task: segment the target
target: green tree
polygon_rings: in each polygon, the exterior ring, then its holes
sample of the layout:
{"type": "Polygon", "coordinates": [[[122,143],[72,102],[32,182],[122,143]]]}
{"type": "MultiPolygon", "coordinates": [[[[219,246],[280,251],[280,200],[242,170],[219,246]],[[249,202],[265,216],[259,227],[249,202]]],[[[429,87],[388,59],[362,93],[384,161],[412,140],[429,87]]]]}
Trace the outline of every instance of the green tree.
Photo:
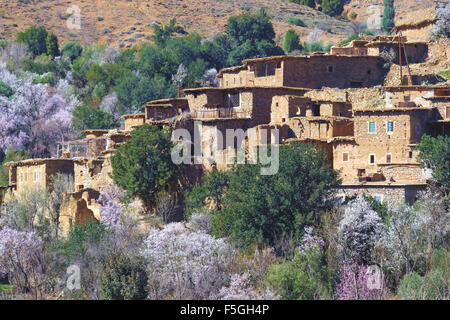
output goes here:
{"type": "Polygon", "coordinates": [[[293,235],[295,240],[300,239],[305,226],[310,225],[320,219],[320,213],[331,206],[330,198],[333,189],[339,185],[338,174],[327,163],[326,154],[312,145],[304,143],[294,143],[281,146],[279,152],[279,173],[272,175],[260,175],[260,165],[237,165],[230,171],[229,184],[223,200],[223,209],[215,212],[213,222],[214,232],[219,236],[230,236],[235,240],[245,245],[256,243],[274,245],[282,236],[293,235]]]}
{"type": "Polygon", "coordinates": [[[227,172],[221,171],[216,171],[214,172],[209,172],[203,179],[202,183],[195,184],[192,189],[187,191],[185,195],[185,202],[186,206],[185,215],[188,219],[190,215],[194,213],[203,211],[207,200],[212,200],[216,210],[223,210],[223,199],[229,183],[229,177],[227,172]]]}
{"type": "Polygon", "coordinates": [[[322,5],[322,12],[328,15],[333,16],[337,16],[341,14],[343,10],[344,6],[344,0],[322,0],[321,7],[322,5]]]}
{"type": "Polygon", "coordinates": [[[284,54],[283,50],[275,44],[274,40],[275,36],[275,32],[269,17],[262,7],[261,10],[256,14],[249,13],[247,12],[237,16],[230,17],[227,22],[226,33],[228,37],[230,37],[232,44],[232,49],[229,54],[228,61],[228,65],[234,65],[241,64],[242,60],[249,58],[271,56],[284,54]]]}
{"type": "Polygon", "coordinates": [[[0,81],[0,96],[6,96],[7,98],[11,97],[14,93],[14,91],[11,87],[1,80],[0,81]]]}
{"type": "Polygon", "coordinates": [[[76,41],[73,41],[66,43],[62,48],[61,52],[63,56],[68,57],[71,61],[72,62],[82,54],[83,49],[80,43],[76,41]]]}
{"type": "Polygon", "coordinates": [[[49,33],[46,39],[46,46],[47,54],[49,55],[53,58],[59,56],[60,54],[57,36],[53,33],[49,33]]]}
{"type": "Polygon", "coordinates": [[[101,290],[104,297],[109,300],[144,300],[147,296],[146,288],[148,279],[145,267],[145,262],[142,258],[133,257],[131,258],[121,252],[119,252],[110,256],[106,261],[101,282],[101,290]]]}
{"type": "Polygon", "coordinates": [[[432,137],[426,134],[422,136],[421,141],[418,147],[419,153],[418,158],[423,168],[427,168],[432,170],[432,175],[435,180],[443,184],[448,191],[450,188],[450,137],[446,136],[442,136],[432,137]]]}
{"type": "Polygon", "coordinates": [[[111,160],[113,170],[112,177],[115,183],[126,190],[130,197],[138,196],[145,204],[149,205],[155,198],[156,194],[164,189],[171,182],[176,180],[181,171],[182,167],[174,164],[171,158],[171,152],[174,144],[171,140],[171,134],[169,130],[146,124],[131,132],[131,139],[118,147],[111,160]]]}
{"type": "Polygon", "coordinates": [[[160,25],[155,24],[153,28],[154,30],[154,34],[153,39],[155,43],[156,44],[161,47],[163,47],[167,41],[171,38],[174,33],[183,34],[187,33],[186,32],[182,26],[176,24],[176,19],[174,18],[170,20],[169,24],[162,27],[158,26],[160,25]]]}
{"type": "Polygon", "coordinates": [[[302,50],[301,46],[299,42],[299,37],[297,33],[293,29],[289,29],[286,34],[284,39],[283,48],[285,52],[285,53],[289,53],[295,50],[302,50]]]}
{"type": "Polygon", "coordinates": [[[38,27],[32,26],[25,31],[18,33],[17,38],[17,42],[21,42],[26,43],[30,51],[34,56],[38,56],[47,52],[47,45],[46,41],[47,37],[47,32],[44,27],[40,26],[38,27]]]}
{"type": "Polygon", "coordinates": [[[289,1],[294,3],[303,5],[313,8],[315,8],[315,0],[289,0],[289,1]]]}
{"type": "Polygon", "coordinates": [[[283,300],[311,300],[332,299],[333,295],[334,287],[338,278],[335,272],[328,267],[326,263],[325,254],[319,249],[309,249],[301,252],[297,251],[293,259],[277,265],[272,265],[269,270],[267,277],[268,281],[273,289],[280,295],[283,300]]]}
{"type": "MultiPolygon", "coordinates": [[[[0,162],[0,186],[5,186],[9,184],[9,168],[8,168],[3,165],[8,162],[15,161],[19,161],[25,159],[27,156],[28,151],[21,150],[15,151],[13,147],[10,147],[3,156],[4,157],[0,157],[1,161],[0,162]]],[[[2,153],[1,149],[0,153],[2,153]]]]}
{"type": "Polygon", "coordinates": [[[89,129],[108,129],[116,127],[118,124],[114,122],[113,116],[109,113],[100,109],[100,108],[88,105],[78,105],[73,111],[73,117],[72,121],[74,129],[81,131],[89,129]]]}
{"type": "Polygon", "coordinates": [[[382,21],[382,28],[384,32],[390,34],[393,27],[395,26],[394,21],[395,12],[394,9],[394,0],[384,0],[384,11],[382,21]]]}

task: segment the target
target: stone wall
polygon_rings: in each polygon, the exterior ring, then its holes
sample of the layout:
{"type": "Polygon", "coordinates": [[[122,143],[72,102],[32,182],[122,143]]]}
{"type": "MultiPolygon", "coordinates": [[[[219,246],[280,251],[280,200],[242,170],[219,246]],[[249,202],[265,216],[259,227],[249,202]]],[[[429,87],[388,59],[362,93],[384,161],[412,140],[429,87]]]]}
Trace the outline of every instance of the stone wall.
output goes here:
{"type": "Polygon", "coordinates": [[[350,197],[356,195],[361,196],[364,194],[369,195],[381,201],[386,203],[391,206],[397,203],[404,201],[411,204],[416,200],[418,192],[425,189],[426,185],[400,185],[396,186],[392,185],[391,186],[382,184],[383,185],[372,185],[364,184],[366,185],[348,186],[344,186],[336,190],[336,195],[339,197],[350,197]]]}

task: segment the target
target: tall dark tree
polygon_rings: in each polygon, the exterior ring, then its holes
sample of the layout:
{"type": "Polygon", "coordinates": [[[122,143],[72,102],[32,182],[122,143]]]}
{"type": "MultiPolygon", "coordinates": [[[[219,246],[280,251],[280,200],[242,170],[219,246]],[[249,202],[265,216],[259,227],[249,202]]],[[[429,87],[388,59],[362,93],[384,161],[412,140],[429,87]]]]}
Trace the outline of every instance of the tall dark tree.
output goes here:
{"type": "Polygon", "coordinates": [[[47,53],[49,55],[53,58],[59,56],[60,54],[59,46],[58,44],[58,40],[57,36],[53,33],[49,33],[46,39],[46,43],[47,53]]]}
{"type": "Polygon", "coordinates": [[[387,33],[391,33],[392,28],[395,26],[394,21],[395,12],[394,9],[394,0],[384,0],[384,12],[382,22],[382,27],[383,31],[387,33]]]}
{"type": "Polygon", "coordinates": [[[17,42],[21,42],[26,43],[30,51],[34,56],[38,56],[42,54],[47,52],[47,45],[46,40],[48,34],[44,27],[40,26],[38,27],[32,26],[25,31],[18,33],[17,42]]]}

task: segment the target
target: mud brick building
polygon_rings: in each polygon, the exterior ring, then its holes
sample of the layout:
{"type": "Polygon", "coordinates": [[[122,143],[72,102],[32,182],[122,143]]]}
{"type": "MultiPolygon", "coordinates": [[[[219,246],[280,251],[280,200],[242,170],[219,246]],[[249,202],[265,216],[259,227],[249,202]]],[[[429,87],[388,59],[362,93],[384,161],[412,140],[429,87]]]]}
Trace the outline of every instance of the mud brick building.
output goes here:
{"type": "MultiPolygon", "coordinates": [[[[124,116],[124,129],[84,131],[85,139],[60,143],[57,159],[33,159],[8,164],[10,171],[10,185],[2,187],[7,198],[31,186],[51,187],[51,175],[58,172],[74,175],[74,190],[62,216],[62,224],[66,229],[74,222],[100,218],[99,205],[96,201],[100,192],[111,182],[111,156],[116,148],[130,138],[130,132],[145,123],[171,129],[186,128],[193,139],[198,135],[202,153],[194,156],[201,157],[201,165],[192,164],[191,179],[198,179],[205,170],[228,169],[226,163],[219,165],[216,160],[225,158],[242,144],[247,151],[250,146],[248,140],[233,142],[227,149],[225,133],[227,129],[239,129],[245,133],[255,130],[261,143],[263,129],[270,133],[279,130],[280,142],[302,141],[315,144],[328,153],[329,164],[340,173],[343,185],[336,191],[338,198],[364,193],[391,204],[401,201],[414,202],[418,192],[426,187],[429,174],[423,171],[417,161],[417,145],[424,133],[435,135],[450,133],[450,86],[446,83],[434,85],[383,86],[387,72],[381,52],[391,49],[398,53],[398,35],[354,41],[342,48],[332,48],[331,54],[314,54],[310,56],[282,56],[244,60],[243,65],[220,70],[217,76],[220,81],[219,87],[192,88],[183,90],[185,97],[150,101],[143,106],[144,112],[124,116]]],[[[410,42],[404,37],[408,59],[413,62],[421,61],[427,57],[427,42],[410,42]]]]}

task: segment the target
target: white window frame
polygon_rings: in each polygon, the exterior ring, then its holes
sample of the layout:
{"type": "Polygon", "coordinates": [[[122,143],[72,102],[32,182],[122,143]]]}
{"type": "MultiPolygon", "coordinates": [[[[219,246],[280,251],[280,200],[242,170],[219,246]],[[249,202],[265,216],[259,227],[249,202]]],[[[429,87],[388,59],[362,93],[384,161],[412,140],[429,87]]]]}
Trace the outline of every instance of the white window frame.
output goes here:
{"type": "Polygon", "coordinates": [[[376,154],[372,153],[370,154],[369,155],[369,165],[375,165],[376,163],[376,154]],[[374,158],[374,162],[372,164],[370,160],[371,160],[371,156],[375,157],[374,158]]]}
{"type": "Polygon", "coordinates": [[[390,153],[386,153],[386,163],[392,163],[392,154],[390,153]],[[388,154],[390,157],[390,162],[387,161],[388,154]]]}

